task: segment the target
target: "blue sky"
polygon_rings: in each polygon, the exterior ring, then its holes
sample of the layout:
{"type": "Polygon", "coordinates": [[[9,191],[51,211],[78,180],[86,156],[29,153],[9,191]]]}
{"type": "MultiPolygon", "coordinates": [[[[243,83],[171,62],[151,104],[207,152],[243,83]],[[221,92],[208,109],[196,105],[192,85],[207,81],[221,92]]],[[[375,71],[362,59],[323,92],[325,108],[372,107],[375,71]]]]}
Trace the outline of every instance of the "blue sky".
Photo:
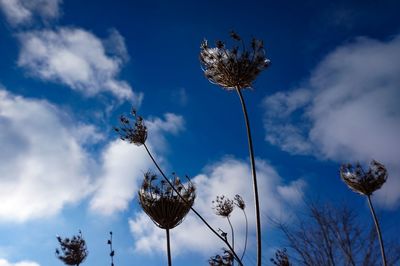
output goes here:
{"type": "MultiPolygon", "coordinates": [[[[251,120],[260,185],[265,258],[284,243],[279,233],[268,221],[268,217],[289,221],[294,213],[305,210],[303,199],[316,199],[338,203],[346,201],[370,219],[365,199],[349,191],[337,175],[341,162],[366,162],[375,159],[387,165],[390,177],[374,198],[385,234],[399,233],[400,168],[398,161],[400,154],[400,27],[398,1],[304,1],[300,4],[296,1],[124,1],[0,0],[0,203],[0,266],[37,266],[62,265],[54,256],[57,234],[70,237],[81,229],[88,243],[89,255],[84,265],[109,265],[107,233],[113,231],[117,265],[165,265],[164,234],[140,210],[136,196],[143,172],[153,167],[142,148],[120,142],[112,130],[120,114],[127,113],[133,103],[146,120],[149,130],[149,144],[168,173],[189,174],[197,185],[198,195],[195,205],[216,227],[226,228],[224,221],[212,213],[211,202],[219,193],[232,197],[239,192],[247,200],[250,223],[254,224],[246,137],[239,101],[235,93],[225,91],[210,83],[204,78],[198,58],[200,44],[204,38],[228,40],[232,28],[249,41],[253,36],[264,40],[267,55],[273,64],[258,77],[253,90],[244,91],[251,120]]],[[[174,265],[205,265],[208,257],[218,252],[223,245],[190,213],[183,224],[171,231],[174,265]]],[[[239,212],[231,217],[237,230],[238,244],[243,238],[244,222],[239,212]]],[[[250,231],[250,249],[244,261],[251,265],[254,260],[254,227],[250,231]]]]}

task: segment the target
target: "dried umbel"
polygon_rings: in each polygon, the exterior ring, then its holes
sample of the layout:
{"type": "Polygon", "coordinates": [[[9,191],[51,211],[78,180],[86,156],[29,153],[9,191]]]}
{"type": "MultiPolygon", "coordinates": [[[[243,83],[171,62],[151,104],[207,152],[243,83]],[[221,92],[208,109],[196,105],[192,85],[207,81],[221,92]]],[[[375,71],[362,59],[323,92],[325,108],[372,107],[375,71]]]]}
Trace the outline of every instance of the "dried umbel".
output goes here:
{"type": "Polygon", "coordinates": [[[386,182],[388,175],[387,171],[384,165],[374,160],[373,160],[370,165],[369,171],[365,172],[361,165],[358,162],[354,168],[351,164],[346,164],[341,166],[340,171],[340,175],[343,181],[347,184],[349,188],[358,193],[368,196],[372,195],[373,192],[381,188],[384,183],[386,182]]]}
{"type": "Polygon", "coordinates": [[[245,204],[244,200],[243,199],[240,195],[236,194],[234,198],[234,204],[241,209],[244,210],[246,205],[245,204]]]}
{"type": "Polygon", "coordinates": [[[270,261],[274,264],[272,265],[281,266],[291,266],[291,264],[289,260],[289,258],[286,252],[288,251],[285,249],[280,250],[278,249],[275,253],[275,258],[271,258],[270,261]]]}
{"type": "Polygon", "coordinates": [[[88,254],[85,240],[83,238],[80,230],[78,235],[71,238],[64,238],[64,239],[57,235],[57,239],[60,245],[60,249],[56,248],[56,256],[67,265],[74,265],[78,266],[84,261],[88,254]]]}
{"type": "Polygon", "coordinates": [[[127,117],[123,115],[120,116],[120,127],[114,127],[114,130],[119,134],[121,139],[130,143],[132,143],[138,146],[142,145],[146,142],[147,136],[147,127],[145,126],[143,118],[140,116],[138,116],[135,109],[132,109],[131,114],[133,117],[135,121],[134,122],[132,121],[127,117]]]}
{"type": "Polygon", "coordinates": [[[189,179],[187,183],[183,184],[178,176],[174,175],[172,184],[182,197],[179,197],[169,184],[163,180],[159,181],[156,175],[149,172],[144,174],[144,178],[141,189],[139,191],[139,200],[142,207],[145,212],[153,221],[157,226],[163,229],[172,229],[181,223],[193,204],[196,196],[194,186],[189,179]]]}
{"type": "Polygon", "coordinates": [[[212,201],[213,205],[214,205],[213,208],[214,209],[216,214],[223,217],[229,217],[233,210],[234,206],[234,201],[222,195],[223,196],[217,196],[215,201],[212,201]]]}
{"type": "Polygon", "coordinates": [[[226,48],[225,44],[220,41],[216,41],[216,47],[209,47],[207,40],[204,40],[201,45],[200,60],[205,75],[210,82],[218,85],[228,90],[247,88],[251,88],[253,82],[261,71],[269,66],[270,60],[266,58],[263,42],[254,38],[250,45],[250,49],[246,47],[240,36],[233,32],[231,32],[231,37],[237,44],[230,49],[226,48]]]}
{"type": "Polygon", "coordinates": [[[223,249],[223,254],[221,255],[216,255],[212,257],[210,257],[209,261],[209,265],[212,266],[229,266],[233,265],[234,260],[234,256],[233,255],[229,250],[223,249]]]}

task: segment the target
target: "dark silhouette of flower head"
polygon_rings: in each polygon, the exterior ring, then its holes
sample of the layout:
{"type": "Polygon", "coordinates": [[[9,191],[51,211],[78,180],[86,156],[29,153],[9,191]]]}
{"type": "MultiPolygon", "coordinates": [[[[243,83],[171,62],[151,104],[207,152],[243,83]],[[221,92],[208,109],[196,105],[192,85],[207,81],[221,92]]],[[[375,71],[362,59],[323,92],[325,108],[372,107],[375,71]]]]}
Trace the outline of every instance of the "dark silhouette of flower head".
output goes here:
{"type": "Polygon", "coordinates": [[[234,257],[231,251],[227,250],[228,249],[223,249],[223,253],[222,255],[218,255],[218,254],[212,257],[210,257],[209,261],[209,265],[212,266],[229,266],[233,265],[234,257]]]}
{"type": "Polygon", "coordinates": [[[234,198],[234,204],[241,209],[244,210],[246,205],[245,204],[244,200],[243,199],[240,195],[236,194],[234,198]]]}
{"type": "Polygon", "coordinates": [[[213,205],[214,205],[213,208],[215,211],[217,215],[224,217],[229,217],[232,212],[234,207],[234,203],[233,200],[229,199],[223,195],[221,196],[217,196],[215,201],[212,201],[213,205]]]}
{"type": "Polygon", "coordinates": [[[275,258],[271,258],[270,260],[274,265],[279,266],[291,266],[291,264],[289,260],[289,258],[287,254],[287,250],[285,248],[281,250],[278,249],[275,253],[275,258]]]}
{"type": "Polygon", "coordinates": [[[354,168],[351,164],[345,164],[341,166],[340,171],[340,175],[342,179],[347,185],[349,188],[355,192],[368,196],[372,195],[372,193],[381,188],[384,183],[386,182],[388,175],[387,171],[384,165],[374,160],[370,164],[369,170],[366,173],[358,162],[354,168]]]}
{"type": "Polygon", "coordinates": [[[133,117],[135,120],[134,124],[130,119],[123,115],[120,116],[120,127],[114,127],[114,130],[119,134],[121,139],[130,143],[134,143],[134,144],[139,146],[144,144],[146,142],[147,136],[147,127],[145,126],[143,118],[140,116],[138,116],[135,109],[132,109],[131,113],[133,117]]]}
{"type": "Polygon", "coordinates": [[[261,71],[270,65],[270,60],[266,58],[263,42],[257,39],[253,39],[250,46],[250,49],[246,48],[244,42],[239,35],[234,32],[231,32],[231,38],[239,44],[230,49],[226,48],[224,43],[221,41],[216,41],[216,47],[209,47],[207,40],[204,40],[201,45],[200,58],[201,65],[206,77],[211,83],[216,84],[228,90],[247,88],[251,88],[253,82],[261,71]]]}
{"type": "Polygon", "coordinates": [[[60,245],[60,249],[56,248],[56,256],[67,265],[74,265],[79,266],[87,257],[88,253],[85,240],[83,238],[81,231],[79,231],[79,234],[71,238],[64,238],[64,239],[57,235],[57,239],[60,245]]]}
{"type": "Polygon", "coordinates": [[[163,229],[172,229],[181,223],[193,204],[196,196],[195,192],[195,188],[192,182],[186,177],[189,181],[185,184],[182,183],[179,177],[174,174],[172,184],[182,197],[179,196],[165,180],[158,181],[157,175],[146,171],[141,189],[139,191],[139,202],[144,211],[152,220],[157,226],[163,229]]]}

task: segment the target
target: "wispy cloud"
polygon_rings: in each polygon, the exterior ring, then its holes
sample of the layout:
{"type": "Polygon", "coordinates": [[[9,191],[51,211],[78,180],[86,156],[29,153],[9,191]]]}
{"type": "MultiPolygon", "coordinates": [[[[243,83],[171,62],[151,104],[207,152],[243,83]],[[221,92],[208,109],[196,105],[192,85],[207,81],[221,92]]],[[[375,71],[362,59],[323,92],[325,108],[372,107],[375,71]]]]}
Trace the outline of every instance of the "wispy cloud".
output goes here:
{"type": "Polygon", "coordinates": [[[30,261],[23,261],[15,263],[11,263],[8,261],[4,259],[0,259],[0,266],[41,266],[38,263],[30,261]]]}
{"type": "MultiPolygon", "coordinates": [[[[214,214],[211,203],[217,195],[223,194],[232,199],[236,194],[240,194],[246,202],[250,228],[250,236],[252,236],[255,228],[251,226],[255,223],[253,205],[252,186],[250,180],[250,170],[246,162],[233,158],[227,158],[206,167],[204,173],[198,175],[192,179],[196,186],[197,195],[194,206],[204,217],[208,222],[216,228],[221,228],[226,232],[230,232],[227,222],[222,218],[214,214]]],[[[282,179],[272,166],[262,160],[257,160],[261,205],[262,212],[272,218],[279,219],[289,218],[289,206],[295,206],[301,203],[304,187],[304,180],[298,180],[289,184],[284,184],[282,179]]],[[[190,212],[183,223],[171,231],[172,249],[174,254],[184,253],[188,251],[201,253],[206,256],[210,256],[219,251],[224,245],[190,212]]],[[[130,220],[130,226],[135,242],[135,248],[137,252],[146,252],[161,251],[165,249],[165,232],[154,225],[144,213],[140,212],[130,220]]],[[[232,221],[236,230],[235,234],[238,251],[243,247],[245,228],[245,222],[242,212],[238,210],[232,213],[232,221]]]]}
{"type": "Polygon", "coordinates": [[[43,21],[47,21],[49,20],[58,18],[60,14],[60,10],[59,7],[63,0],[0,0],[0,7],[7,19],[10,24],[14,26],[20,26],[29,24],[33,23],[36,18],[38,18],[43,21]]]}
{"type": "Polygon", "coordinates": [[[285,93],[279,92],[264,99],[266,139],[271,143],[279,146],[284,150],[296,154],[312,154],[318,157],[335,160],[339,162],[356,161],[369,162],[372,158],[382,162],[389,168],[390,176],[386,185],[377,194],[380,204],[389,207],[399,206],[400,192],[400,168],[397,161],[400,156],[400,106],[398,101],[400,94],[400,36],[396,36],[388,41],[379,41],[367,38],[359,38],[352,42],[339,47],[328,55],[315,69],[303,87],[285,93]]]}
{"type": "Polygon", "coordinates": [[[88,194],[90,187],[90,179],[87,167],[90,163],[87,155],[73,131],[74,126],[67,124],[62,118],[65,114],[52,105],[45,101],[28,99],[13,95],[0,88],[0,141],[2,145],[0,152],[0,202],[0,220],[23,222],[30,219],[50,216],[59,212],[65,204],[77,202],[88,194]]]}
{"type": "MultiPolygon", "coordinates": [[[[32,31],[18,34],[18,38],[21,44],[21,49],[18,61],[18,65],[26,69],[33,76],[46,80],[61,83],[88,96],[93,96],[102,92],[110,92],[120,99],[134,101],[135,105],[139,105],[142,98],[142,94],[137,94],[133,92],[130,86],[127,82],[117,78],[122,66],[124,58],[116,55],[108,55],[102,40],[91,33],[82,29],[63,27],[55,31],[51,30],[32,31]]],[[[114,36],[107,42],[118,42],[121,47],[121,39],[114,36]]],[[[113,35],[118,34],[114,31],[113,35]]]]}

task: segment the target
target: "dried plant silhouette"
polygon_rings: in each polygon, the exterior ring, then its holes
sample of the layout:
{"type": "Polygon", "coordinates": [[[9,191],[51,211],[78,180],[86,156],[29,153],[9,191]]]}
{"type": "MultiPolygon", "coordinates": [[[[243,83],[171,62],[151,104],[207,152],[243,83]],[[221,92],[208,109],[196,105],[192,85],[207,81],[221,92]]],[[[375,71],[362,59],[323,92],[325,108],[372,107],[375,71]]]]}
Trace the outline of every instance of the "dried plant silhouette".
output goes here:
{"type": "MultiPolygon", "coordinates": [[[[313,266],[318,265],[335,266],[333,265],[354,266],[358,265],[369,266],[375,266],[379,264],[380,256],[379,245],[377,242],[377,234],[374,227],[363,221],[355,211],[344,205],[336,206],[326,204],[322,205],[313,203],[308,205],[308,209],[305,215],[303,214],[289,224],[281,222],[275,223],[285,236],[292,260],[295,265],[313,266]]],[[[389,246],[387,263],[391,266],[400,264],[400,246],[396,238],[396,242],[391,242],[389,246]]]]}
{"type": "Polygon", "coordinates": [[[110,231],[110,238],[107,242],[107,244],[108,244],[110,248],[110,252],[109,254],[111,261],[111,266],[114,266],[114,260],[115,252],[113,248],[113,233],[114,232],[110,231]]]}
{"type": "Polygon", "coordinates": [[[287,254],[287,250],[285,248],[281,250],[278,249],[275,253],[275,258],[271,258],[270,261],[274,264],[272,265],[279,266],[290,266],[292,265],[289,260],[289,258],[287,254]]]}
{"type": "MultiPolygon", "coordinates": [[[[230,199],[223,195],[215,197],[217,198],[212,202],[215,213],[217,215],[227,219],[229,225],[231,230],[231,245],[233,250],[235,250],[235,240],[234,229],[230,219],[231,214],[236,206],[241,209],[244,215],[246,224],[245,227],[245,239],[244,248],[240,260],[242,261],[246,251],[247,246],[248,228],[248,223],[247,216],[245,210],[245,203],[243,199],[240,195],[235,195],[234,200],[230,199]]],[[[210,258],[209,261],[210,265],[234,265],[234,256],[229,250],[223,249],[223,255],[218,254],[210,258]]],[[[219,229],[221,232],[221,234],[228,242],[227,233],[219,229]]]]}
{"type": "Polygon", "coordinates": [[[79,234],[70,238],[62,238],[59,236],[56,237],[60,245],[60,249],[57,247],[55,252],[58,259],[60,259],[64,264],[68,265],[72,265],[79,266],[86,258],[88,254],[87,248],[86,246],[86,242],[83,237],[81,231],[79,231],[79,234]]]}
{"type": "Polygon", "coordinates": [[[218,85],[227,90],[236,90],[240,100],[245,121],[248,140],[248,144],[253,184],[253,190],[255,203],[257,246],[257,265],[261,266],[262,262],[262,247],[260,211],[258,190],[254,152],[249,119],[245,102],[241,90],[247,88],[251,88],[254,81],[262,70],[266,69],[270,64],[270,60],[266,58],[263,42],[253,38],[249,50],[246,46],[242,38],[234,32],[231,32],[231,37],[237,44],[230,49],[226,48],[225,44],[221,41],[217,41],[215,47],[209,47],[207,39],[201,44],[200,61],[206,78],[212,83],[218,85]]]}
{"type": "Polygon", "coordinates": [[[349,188],[355,192],[366,196],[368,201],[369,207],[373,218],[379,241],[382,259],[382,265],[386,266],[387,262],[384,245],[380,228],[379,222],[376,215],[371,199],[372,193],[381,188],[384,183],[386,182],[388,175],[387,171],[384,165],[374,160],[370,164],[370,169],[366,172],[358,162],[354,168],[351,164],[345,164],[341,166],[340,171],[340,175],[343,181],[346,183],[349,188]]]}
{"type": "Polygon", "coordinates": [[[185,198],[169,179],[159,165],[150,151],[150,150],[146,144],[147,136],[148,132],[144,120],[141,116],[138,116],[136,110],[132,108],[131,112],[134,122],[130,119],[124,115],[120,116],[120,127],[114,127],[114,131],[120,135],[121,140],[134,144],[138,146],[143,146],[150,158],[165,181],[169,186],[183,202],[190,206],[190,210],[206,225],[206,227],[222,241],[223,241],[234,257],[238,261],[239,265],[243,265],[238,255],[237,255],[227,239],[222,235],[207,222],[203,217],[185,198]]]}
{"type": "Polygon", "coordinates": [[[190,180],[185,184],[182,183],[179,177],[175,175],[172,183],[172,187],[163,180],[158,180],[157,175],[148,172],[144,174],[144,179],[141,188],[138,193],[139,195],[139,201],[141,206],[144,211],[159,228],[166,230],[167,247],[168,265],[172,265],[170,245],[170,229],[172,229],[179,225],[187,214],[192,206],[196,197],[195,188],[190,180]],[[181,194],[182,198],[179,197],[173,188],[181,194]]]}

